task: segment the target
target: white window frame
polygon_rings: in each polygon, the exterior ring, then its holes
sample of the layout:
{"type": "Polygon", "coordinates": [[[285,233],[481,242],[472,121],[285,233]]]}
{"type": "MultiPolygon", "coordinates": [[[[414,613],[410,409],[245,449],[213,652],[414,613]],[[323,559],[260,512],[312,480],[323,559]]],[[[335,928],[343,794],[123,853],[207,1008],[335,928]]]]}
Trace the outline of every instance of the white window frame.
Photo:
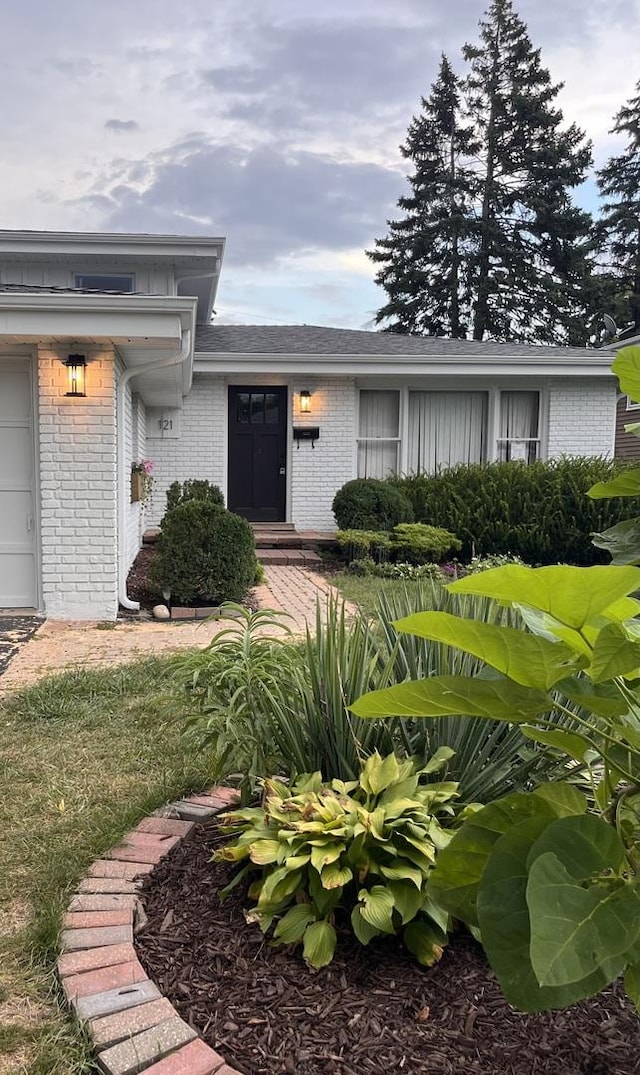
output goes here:
{"type": "Polygon", "coordinates": [[[122,291],[121,288],[108,287],[108,281],[113,279],[126,277],[130,279],[131,283],[131,287],[130,292],[124,292],[127,294],[136,292],[136,278],[135,273],[126,271],[120,272],[114,271],[112,272],[83,270],[73,272],[73,288],[80,288],[85,286],[77,281],[84,276],[91,276],[96,278],[100,278],[105,282],[104,286],[96,289],[108,291],[113,290],[122,291]]]}
{"type": "Polygon", "coordinates": [[[361,444],[372,444],[376,445],[385,444],[396,444],[396,469],[388,473],[402,474],[401,466],[403,423],[403,399],[404,393],[401,387],[393,385],[388,387],[370,387],[363,386],[358,389],[358,403],[356,447],[356,473],[358,473],[359,448],[361,444]],[[398,394],[398,435],[394,437],[363,437],[359,436],[360,422],[361,400],[362,392],[374,392],[379,391],[387,393],[392,392],[398,394]]]}
{"type": "MultiPolygon", "coordinates": [[[[503,386],[480,379],[474,390],[486,392],[488,396],[486,454],[486,462],[499,461],[500,421],[500,399],[502,391],[536,391],[539,399],[538,438],[531,438],[539,443],[535,460],[546,460],[548,456],[548,432],[549,382],[537,380],[532,382],[526,379],[524,384],[513,383],[503,386]]],[[[359,429],[360,395],[361,391],[396,391],[400,392],[399,409],[399,438],[382,438],[399,442],[397,474],[408,474],[409,436],[409,391],[464,391],[449,379],[439,378],[434,382],[419,383],[403,379],[384,386],[379,380],[369,384],[364,376],[358,387],[358,407],[356,431],[359,429]]],[[[360,438],[356,432],[355,448],[357,474],[357,454],[360,441],[371,440],[375,442],[375,438],[360,438]]],[[[640,409],[640,403],[635,406],[640,409]]]]}
{"type": "Polygon", "coordinates": [[[538,461],[542,459],[543,430],[542,425],[543,412],[542,399],[543,394],[541,388],[525,388],[511,387],[497,389],[497,404],[495,417],[497,432],[495,439],[495,460],[500,462],[501,446],[515,443],[528,445],[535,444],[536,448],[535,456],[533,461],[538,461]],[[505,438],[499,436],[500,427],[501,399],[503,393],[516,391],[533,392],[538,393],[538,436],[534,438],[523,438],[519,437],[505,438]]]}

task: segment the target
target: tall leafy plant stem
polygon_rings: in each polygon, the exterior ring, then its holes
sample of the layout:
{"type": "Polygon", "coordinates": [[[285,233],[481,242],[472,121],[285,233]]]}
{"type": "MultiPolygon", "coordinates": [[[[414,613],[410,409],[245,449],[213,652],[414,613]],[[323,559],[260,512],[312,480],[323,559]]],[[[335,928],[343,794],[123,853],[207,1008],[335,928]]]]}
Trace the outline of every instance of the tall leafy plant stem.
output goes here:
{"type": "MultiPolygon", "coordinates": [[[[556,703],[556,708],[564,713],[591,734],[593,734],[593,726],[586,720],[560,703],[556,703]]],[[[632,782],[637,778],[629,771],[622,768],[620,764],[613,762],[614,761],[600,749],[600,754],[605,763],[612,769],[615,770],[632,782]]],[[[615,746],[620,746],[620,742],[600,728],[598,728],[598,736],[615,746]]],[[[544,727],[555,728],[556,726],[553,721],[541,721],[537,722],[544,727]]]]}

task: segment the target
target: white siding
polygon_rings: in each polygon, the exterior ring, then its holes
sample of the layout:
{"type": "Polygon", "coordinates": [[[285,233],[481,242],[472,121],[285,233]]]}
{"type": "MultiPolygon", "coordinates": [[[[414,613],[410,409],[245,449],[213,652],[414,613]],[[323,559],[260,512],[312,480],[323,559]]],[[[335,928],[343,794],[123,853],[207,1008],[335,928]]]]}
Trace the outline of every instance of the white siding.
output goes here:
{"type": "Polygon", "coordinates": [[[38,350],[40,490],[41,499],[40,532],[42,551],[42,598],[44,610],[52,619],[114,619],[117,612],[116,482],[116,438],[114,356],[112,351],[87,349],[87,398],[65,398],[66,372],[63,363],[68,350],[42,346],[38,350]]]}
{"type": "Polygon", "coordinates": [[[109,263],[108,259],[92,262],[78,254],[77,264],[73,266],[52,263],[6,262],[0,267],[0,283],[22,284],[36,286],[60,287],[65,288],[74,286],[74,278],[77,273],[134,273],[134,290],[146,294],[165,295],[172,295],[176,293],[174,266],[150,266],[133,261],[129,263],[120,262],[117,266],[109,263]]]}
{"type": "Polygon", "coordinates": [[[547,444],[548,459],[565,454],[587,456],[601,455],[612,456],[614,448],[616,405],[617,392],[615,382],[609,379],[584,378],[579,380],[561,379],[550,382],[548,396],[549,402],[547,444]]]}

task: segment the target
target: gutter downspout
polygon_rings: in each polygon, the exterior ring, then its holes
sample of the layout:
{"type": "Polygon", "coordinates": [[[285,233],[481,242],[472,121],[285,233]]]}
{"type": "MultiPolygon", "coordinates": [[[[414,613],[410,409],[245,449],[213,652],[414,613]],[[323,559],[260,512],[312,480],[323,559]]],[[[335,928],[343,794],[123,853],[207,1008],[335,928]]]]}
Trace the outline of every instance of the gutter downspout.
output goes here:
{"type": "Polygon", "coordinates": [[[126,457],[124,436],[125,430],[125,389],[133,378],[147,372],[151,372],[161,369],[181,365],[187,358],[190,350],[191,330],[182,330],[181,348],[177,355],[172,355],[138,367],[125,370],[118,379],[116,394],[117,426],[117,473],[118,477],[117,508],[118,576],[118,600],[120,606],[130,611],[139,611],[140,603],[129,599],[126,590],[126,583],[128,568],[125,558],[125,550],[124,535],[125,531],[126,495],[129,462],[126,457]]]}

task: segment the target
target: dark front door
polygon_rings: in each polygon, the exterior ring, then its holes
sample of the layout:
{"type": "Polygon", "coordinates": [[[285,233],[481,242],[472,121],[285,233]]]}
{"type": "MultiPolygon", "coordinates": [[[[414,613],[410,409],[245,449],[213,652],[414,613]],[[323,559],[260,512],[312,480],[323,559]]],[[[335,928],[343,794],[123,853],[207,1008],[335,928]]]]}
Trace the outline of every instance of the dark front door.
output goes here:
{"type": "Polygon", "coordinates": [[[286,489],[287,387],[259,387],[231,386],[229,390],[229,423],[228,508],[253,522],[280,522],[285,520],[286,489]]]}

